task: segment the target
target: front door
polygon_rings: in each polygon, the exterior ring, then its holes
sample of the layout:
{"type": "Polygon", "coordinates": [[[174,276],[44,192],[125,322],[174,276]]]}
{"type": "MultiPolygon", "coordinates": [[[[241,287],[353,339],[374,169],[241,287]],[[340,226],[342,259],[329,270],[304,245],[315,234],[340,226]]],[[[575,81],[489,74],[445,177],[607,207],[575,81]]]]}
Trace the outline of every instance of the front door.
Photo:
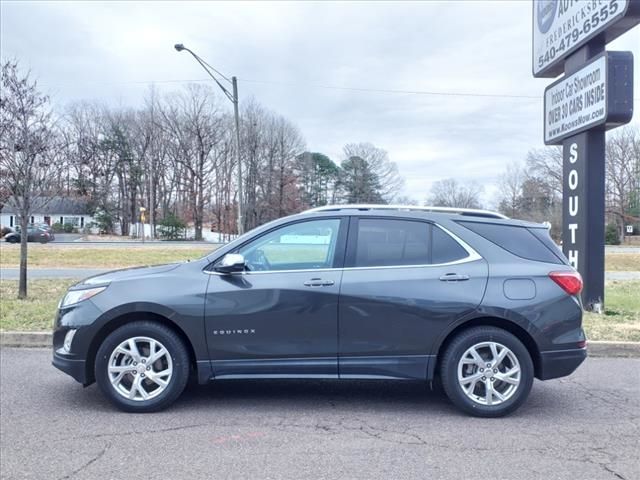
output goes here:
{"type": "Polygon", "coordinates": [[[252,377],[282,377],[337,376],[338,298],[342,273],[341,267],[346,233],[346,219],[325,218],[292,223],[271,230],[236,249],[246,259],[246,271],[230,274],[211,273],[206,296],[205,311],[206,337],[215,378],[252,377]]]}
{"type": "Polygon", "coordinates": [[[468,251],[450,235],[439,227],[424,221],[364,217],[351,220],[348,253],[341,286],[339,337],[339,377],[425,378],[432,344],[445,327],[473,311],[481,301],[486,285],[488,269],[485,261],[476,254],[468,251]]]}

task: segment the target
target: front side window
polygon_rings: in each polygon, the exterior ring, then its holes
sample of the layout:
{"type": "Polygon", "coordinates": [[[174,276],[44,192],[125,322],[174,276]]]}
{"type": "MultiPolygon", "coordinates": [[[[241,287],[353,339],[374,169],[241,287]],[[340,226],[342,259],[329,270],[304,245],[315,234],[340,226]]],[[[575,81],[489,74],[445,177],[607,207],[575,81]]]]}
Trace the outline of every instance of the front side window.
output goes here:
{"type": "Polygon", "coordinates": [[[357,267],[394,266],[411,265],[422,265],[430,263],[429,231],[430,225],[424,222],[404,220],[386,219],[367,219],[361,218],[358,223],[355,265],[357,267]]]}
{"type": "Polygon", "coordinates": [[[245,258],[248,271],[263,271],[296,270],[329,268],[333,267],[333,262],[340,223],[340,219],[320,219],[292,224],[276,229],[241,247],[238,251],[245,258]]]}

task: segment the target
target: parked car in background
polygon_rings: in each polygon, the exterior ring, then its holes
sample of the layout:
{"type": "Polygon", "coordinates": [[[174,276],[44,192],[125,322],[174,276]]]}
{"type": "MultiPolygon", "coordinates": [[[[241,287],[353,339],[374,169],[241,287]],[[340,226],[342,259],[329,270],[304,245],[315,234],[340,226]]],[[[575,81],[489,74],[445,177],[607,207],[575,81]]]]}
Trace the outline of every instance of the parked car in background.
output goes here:
{"type": "Polygon", "coordinates": [[[59,304],[53,335],[53,364],[86,386],[96,381],[103,392],[116,406],[131,413],[164,409],[180,396],[191,375],[201,383],[223,379],[287,378],[408,379],[432,382],[438,378],[451,402],[465,412],[482,417],[496,417],[514,412],[528,397],[534,378],[545,380],[570,375],[586,358],[586,338],[582,328],[581,279],[552,240],[545,225],[509,219],[495,212],[434,207],[349,205],[322,207],[265,224],[198,260],[179,264],[121,270],[89,278],[71,287],[59,304]]]}
{"type": "MultiPolygon", "coordinates": [[[[47,243],[53,240],[53,234],[48,232],[44,229],[30,226],[27,231],[27,242],[34,242],[47,243]]],[[[19,243],[21,240],[21,232],[20,227],[16,227],[14,232],[7,234],[4,238],[6,242],[13,243],[19,243]]]]}
{"type": "Polygon", "coordinates": [[[38,223],[40,224],[34,224],[29,226],[31,227],[41,229],[49,234],[49,241],[51,241],[55,240],[55,237],[53,229],[51,226],[45,223],[38,223]]]}

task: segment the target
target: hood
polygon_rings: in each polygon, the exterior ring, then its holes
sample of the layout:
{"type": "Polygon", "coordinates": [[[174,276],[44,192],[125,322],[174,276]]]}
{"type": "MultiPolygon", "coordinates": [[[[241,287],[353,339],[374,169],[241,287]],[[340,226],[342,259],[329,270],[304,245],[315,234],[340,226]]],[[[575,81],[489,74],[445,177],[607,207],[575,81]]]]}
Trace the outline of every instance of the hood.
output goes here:
{"type": "Polygon", "coordinates": [[[134,267],[112,271],[87,278],[80,283],[80,285],[89,285],[109,283],[113,281],[136,278],[170,271],[178,267],[181,263],[173,263],[175,264],[170,264],[151,266],[134,267]]]}

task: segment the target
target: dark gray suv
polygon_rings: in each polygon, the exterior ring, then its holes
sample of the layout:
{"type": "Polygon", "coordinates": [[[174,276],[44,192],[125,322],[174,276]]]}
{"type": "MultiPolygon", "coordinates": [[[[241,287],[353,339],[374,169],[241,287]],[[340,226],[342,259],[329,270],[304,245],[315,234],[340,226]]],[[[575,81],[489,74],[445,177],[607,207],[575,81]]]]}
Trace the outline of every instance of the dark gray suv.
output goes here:
{"type": "Polygon", "coordinates": [[[484,417],[502,416],[516,410],[528,397],[534,377],[543,380],[570,375],[586,358],[586,339],[582,328],[581,279],[549,237],[545,226],[509,219],[488,211],[423,207],[350,205],[322,207],[265,224],[203,258],[185,263],[123,270],[92,277],[70,288],[60,303],[55,324],[53,364],[86,386],[95,381],[117,407],[130,412],[147,412],[165,408],[179,397],[190,377],[201,383],[221,379],[274,378],[394,379],[439,380],[451,401],[465,412],[484,417]]]}

